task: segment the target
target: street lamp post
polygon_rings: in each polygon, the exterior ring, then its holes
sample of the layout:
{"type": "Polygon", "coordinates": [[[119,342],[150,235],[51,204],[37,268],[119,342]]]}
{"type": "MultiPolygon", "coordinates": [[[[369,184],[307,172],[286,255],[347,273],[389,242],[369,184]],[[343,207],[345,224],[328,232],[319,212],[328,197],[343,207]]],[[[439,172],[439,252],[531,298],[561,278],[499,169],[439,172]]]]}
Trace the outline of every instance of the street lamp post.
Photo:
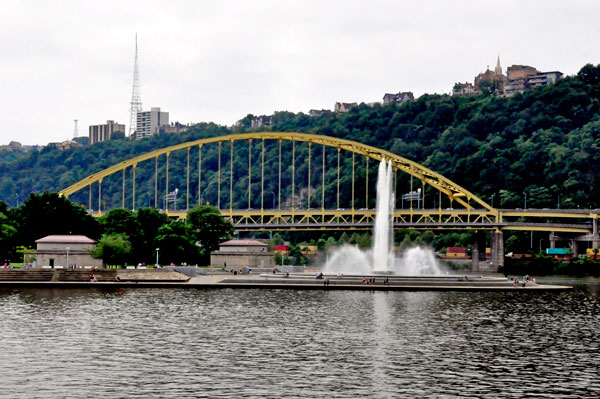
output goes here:
{"type": "Polygon", "coordinates": [[[495,194],[494,192],[491,196],[491,200],[490,198],[491,204],[492,209],[494,205],[493,206],[494,202],[493,202],[495,194]]]}
{"type": "Polygon", "coordinates": [[[561,194],[558,194],[557,209],[560,209],[560,204],[561,194]]]}
{"type": "Polygon", "coordinates": [[[157,248],[156,249],[156,262],[155,266],[158,266],[159,264],[159,250],[161,249],[157,248]]]}
{"type": "Polygon", "coordinates": [[[66,267],[68,270],[69,266],[69,253],[70,247],[66,247],[66,267]]]}
{"type": "Polygon", "coordinates": [[[527,209],[527,196],[526,192],[523,192],[524,198],[524,209],[527,209]]]}
{"type": "Polygon", "coordinates": [[[177,211],[177,202],[178,188],[175,188],[174,195],[174,211],[177,211]]]}
{"type": "Polygon", "coordinates": [[[272,204],[272,209],[275,209],[275,195],[274,191],[272,191],[272,195],[273,201],[272,200],[273,206],[272,204]]]}

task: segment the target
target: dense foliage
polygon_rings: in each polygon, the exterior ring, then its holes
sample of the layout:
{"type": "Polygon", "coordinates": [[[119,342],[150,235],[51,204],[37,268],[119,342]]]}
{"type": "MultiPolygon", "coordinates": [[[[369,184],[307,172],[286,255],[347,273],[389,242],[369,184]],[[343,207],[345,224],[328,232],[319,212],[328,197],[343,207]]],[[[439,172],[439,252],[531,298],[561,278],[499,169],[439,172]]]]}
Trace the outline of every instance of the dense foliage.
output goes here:
{"type": "Polygon", "coordinates": [[[153,264],[156,260],[156,249],[159,248],[159,260],[160,264],[183,263],[205,265],[209,263],[210,252],[207,248],[214,249],[215,243],[230,239],[234,227],[221,216],[216,208],[209,206],[200,206],[190,210],[190,215],[195,215],[184,222],[169,219],[166,215],[153,208],[142,208],[135,212],[119,208],[111,210],[97,220],[81,207],[55,193],[44,192],[42,195],[32,194],[19,207],[8,209],[4,202],[0,202],[0,254],[3,260],[23,261],[24,251],[35,248],[35,240],[48,235],[60,234],[67,235],[84,235],[99,241],[93,255],[104,260],[106,264],[131,264],[144,263],[153,264]]]}

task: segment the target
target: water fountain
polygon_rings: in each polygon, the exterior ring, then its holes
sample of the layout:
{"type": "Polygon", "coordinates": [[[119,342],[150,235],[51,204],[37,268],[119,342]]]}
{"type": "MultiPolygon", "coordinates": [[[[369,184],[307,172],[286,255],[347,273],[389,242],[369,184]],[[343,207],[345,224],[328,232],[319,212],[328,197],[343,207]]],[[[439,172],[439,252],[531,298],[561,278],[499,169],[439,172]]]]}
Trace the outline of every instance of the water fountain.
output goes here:
{"type": "Polygon", "coordinates": [[[330,257],[323,268],[324,273],[342,273],[348,275],[388,274],[405,275],[437,275],[441,274],[440,268],[431,250],[423,247],[414,247],[406,251],[400,258],[396,259],[393,248],[393,219],[395,200],[395,194],[393,190],[393,170],[391,162],[382,159],[379,165],[377,187],[376,217],[373,232],[373,241],[372,248],[367,251],[362,251],[355,246],[344,245],[335,251],[330,257]]]}

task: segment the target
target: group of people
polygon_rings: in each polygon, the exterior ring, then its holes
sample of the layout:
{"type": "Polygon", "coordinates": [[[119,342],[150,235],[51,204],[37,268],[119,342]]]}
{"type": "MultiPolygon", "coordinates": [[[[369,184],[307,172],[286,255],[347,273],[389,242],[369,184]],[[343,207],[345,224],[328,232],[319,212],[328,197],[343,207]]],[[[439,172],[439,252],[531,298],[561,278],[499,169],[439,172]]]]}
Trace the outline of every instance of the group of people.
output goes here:
{"type": "MultiPolygon", "coordinates": [[[[377,278],[373,277],[368,279],[363,279],[362,282],[363,285],[372,285],[376,284],[376,279],[377,278]]],[[[389,278],[387,277],[386,276],[382,283],[385,285],[389,285],[389,278]]]]}
{"type": "Polygon", "coordinates": [[[514,276],[516,277],[512,278],[515,286],[521,285],[523,287],[524,287],[529,283],[535,283],[535,278],[530,278],[529,274],[524,276],[523,275],[521,280],[520,281],[518,276],[514,276]]]}

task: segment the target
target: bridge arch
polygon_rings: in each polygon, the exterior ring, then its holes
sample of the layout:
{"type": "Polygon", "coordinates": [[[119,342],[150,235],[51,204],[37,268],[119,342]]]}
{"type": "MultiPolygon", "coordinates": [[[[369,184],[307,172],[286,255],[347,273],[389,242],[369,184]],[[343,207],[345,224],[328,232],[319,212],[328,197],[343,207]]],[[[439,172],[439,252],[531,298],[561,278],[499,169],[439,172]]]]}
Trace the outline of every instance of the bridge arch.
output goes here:
{"type": "MultiPolygon", "coordinates": [[[[154,150],[142,155],[121,162],[91,175],[60,191],[60,195],[68,197],[86,187],[90,187],[90,203],[91,201],[91,188],[92,184],[98,184],[98,208],[101,215],[101,187],[103,179],[118,172],[122,171],[124,176],[126,168],[131,168],[133,185],[133,201],[135,205],[135,172],[138,164],[148,160],[155,159],[158,166],[158,156],[166,155],[166,174],[168,190],[168,167],[169,157],[171,153],[182,150],[188,150],[188,194],[189,190],[190,149],[197,147],[201,153],[202,146],[216,142],[219,146],[219,157],[222,143],[233,143],[237,141],[243,141],[262,140],[264,153],[264,140],[274,140],[279,141],[280,153],[282,141],[291,141],[293,146],[295,142],[305,142],[309,144],[309,154],[311,145],[319,145],[336,148],[338,153],[338,208],[339,206],[339,154],[341,150],[349,151],[377,161],[382,159],[391,160],[394,169],[403,172],[420,181],[424,187],[426,183],[446,196],[451,200],[460,204],[468,211],[478,208],[491,215],[497,214],[497,210],[492,207],[480,198],[449,179],[415,162],[385,150],[353,141],[321,135],[291,132],[254,132],[219,136],[201,139],[154,150]]],[[[123,198],[125,198],[125,176],[123,178],[123,198]]],[[[354,178],[354,156],[353,158],[353,180],[354,178]]],[[[295,182],[292,176],[292,188],[295,182]]],[[[219,175],[221,162],[219,158],[219,175]]],[[[251,169],[251,159],[248,165],[251,169]]],[[[291,172],[295,171],[294,165],[291,172]]]]}

